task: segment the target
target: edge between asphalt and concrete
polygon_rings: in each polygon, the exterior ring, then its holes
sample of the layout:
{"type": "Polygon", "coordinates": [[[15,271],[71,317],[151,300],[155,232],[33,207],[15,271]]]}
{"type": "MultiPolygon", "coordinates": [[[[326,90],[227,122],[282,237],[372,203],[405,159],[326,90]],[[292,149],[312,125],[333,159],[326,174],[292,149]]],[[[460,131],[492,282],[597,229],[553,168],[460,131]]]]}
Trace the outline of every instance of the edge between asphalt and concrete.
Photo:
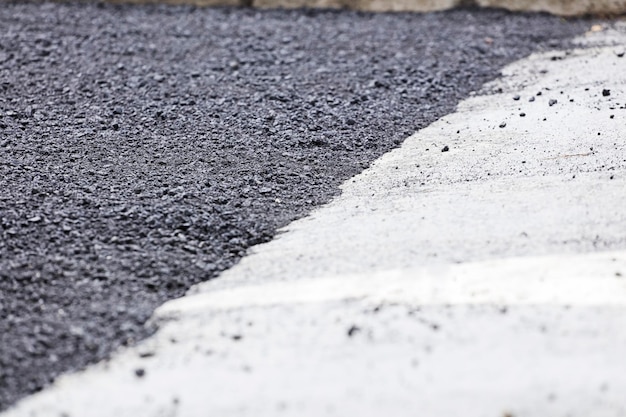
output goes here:
{"type": "Polygon", "coordinates": [[[117,3],[149,3],[182,4],[201,6],[230,6],[268,8],[316,8],[349,9],[378,12],[423,12],[443,10],[458,7],[483,7],[502,8],[513,11],[544,12],[566,16],[595,15],[620,15],[626,13],[626,0],[108,0],[117,3]]]}
{"type": "Polygon", "coordinates": [[[161,328],[153,337],[79,373],[63,376],[48,389],[20,402],[2,417],[93,416],[273,416],[420,415],[435,416],[626,416],[626,265],[626,56],[626,24],[617,21],[612,28],[597,28],[578,40],[579,49],[540,53],[506,67],[501,78],[459,105],[457,110],[407,139],[402,146],[378,159],[369,169],[344,183],[340,197],[287,227],[274,241],[253,248],[252,253],[217,279],[196,286],[186,297],[166,303],[154,315],[161,328]]]}

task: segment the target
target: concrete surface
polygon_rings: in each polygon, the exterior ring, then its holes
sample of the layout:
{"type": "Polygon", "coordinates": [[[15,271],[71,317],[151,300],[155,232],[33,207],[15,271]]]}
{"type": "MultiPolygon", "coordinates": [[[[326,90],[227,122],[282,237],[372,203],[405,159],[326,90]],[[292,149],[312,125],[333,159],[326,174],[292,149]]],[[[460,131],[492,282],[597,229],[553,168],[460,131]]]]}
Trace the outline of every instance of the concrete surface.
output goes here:
{"type": "Polygon", "coordinates": [[[626,0],[552,0],[476,0],[476,4],[485,7],[500,7],[516,11],[539,11],[568,16],[590,14],[622,14],[626,12],[626,0]]]}
{"type": "Polygon", "coordinates": [[[261,246],[218,279],[198,286],[187,297],[164,304],[154,319],[162,328],[153,338],[81,373],[61,378],[52,388],[23,401],[2,416],[144,416],[395,415],[533,416],[542,415],[595,416],[626,416],[626,364],[626,211],[626,58],[620,56],[626,40],[626,25],[618,23],[614,29],[598,28],[579,40],[580,50],[539,54],[505,68],[502,78],[460,105],[457,111],[407,139],[402,147],[382,157],[369,169],[344,184],[342,197],[289,226],[277,239],[261,246]]]}

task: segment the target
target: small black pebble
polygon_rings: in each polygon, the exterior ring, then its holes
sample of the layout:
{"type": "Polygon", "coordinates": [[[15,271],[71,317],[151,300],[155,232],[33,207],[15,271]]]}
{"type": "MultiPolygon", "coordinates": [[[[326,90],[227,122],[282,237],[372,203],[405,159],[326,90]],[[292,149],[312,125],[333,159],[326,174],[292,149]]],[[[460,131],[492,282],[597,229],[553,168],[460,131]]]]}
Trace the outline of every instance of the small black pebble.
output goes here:
{"type": "Polygon", "coordinates": [[[529,102],[534,102],[535,101],[535,97],[533,96],[529,98],[529,102]]]}
{"type": "Polygon", "coordinates": [[[555,99],[550,99],[549,102],[549,106],[553,106],[559,102],[555,99]]]}
{"type": "Polygon", "coordinates": [[[513,100],[517,101],[520,100],[521,97],[519,95],[515,95],[513,98],[513,100]]]}
{"type": "Polygon", "coordinates": [[[521,114],[520,112],[520,117],[525,117],[526,115],[523,111],[521,114]]]}
{"type": "Polygon", "coordinates": [[[603,89],[602,91],[602,95],[605,97],[610,96],[611,93],[609,89],[603,89]]]}
{"type": "Polygon", "coordinates": [[[535,95],[540,96],[542,95],[542,92],[540,91],[535,95]]]}
{"type": "Polygon", "coordinates": [[[614,175],[611,175],[610,178],[610,180],[613,180],[614,179],[614,175]]]}
{"type": "Polygon", "coordinates": [[[614,115],[610,115],[610,119],[614,119],[614,115]]]}
{"type": "Polygon", "coordinates": [[[361,330],[358,326],[354,325],[353,325],[348,329],[347,334],[350,338],[351,337],[356,333],[360,331],[361,330]]]}
{"type": "Polygon", "coordinates": [[[137,377],[141,378],[145,376],[145,370],[142,368],[138,368],[137,370],[136,368],[134,372],[137,377]]]}
{"type": "Polygon", "coordinates": [[[506,126],[506,122],[502,122],[499,126],[501,128],[507,127],[506,126]]]}
{"type": "Polygon", "coordinates": [[[616,53],[617,57],[621,58],[625,56],[625,52],[623,51],[618,52],[617,55],[616,53]]]}
{"type": "Polygon", "coordinates": [[[447,145],[442,148],[442,152],[447,152],[449,151],[449,147],[447,145]]]}
{"type": "Polygon", "coordinates": [[[236,334],[236,335],[231,336],[232,340],[237,341],[241,340],[243,338],[242,335],[240,335],[236,334]]]}

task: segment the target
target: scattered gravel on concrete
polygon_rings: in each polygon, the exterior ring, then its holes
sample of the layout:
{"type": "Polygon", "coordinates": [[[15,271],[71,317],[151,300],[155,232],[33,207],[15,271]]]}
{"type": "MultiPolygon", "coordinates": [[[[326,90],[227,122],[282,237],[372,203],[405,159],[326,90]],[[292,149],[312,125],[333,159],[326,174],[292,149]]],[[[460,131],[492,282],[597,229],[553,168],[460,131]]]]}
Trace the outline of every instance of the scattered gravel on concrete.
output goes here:
{"type": "Polygon", "coordinates": [[[251,245],[269,240],[281,226],[338,194],[337,186],[414,132],[454,109],[457,102],[499,74],[500,67],[538,49],[567,47],[569,39],[589,27],[589,21],[569,21],[538,14],[516,15],[503,12],[462,10],[425,15],[316,11],[270,11],[152,6],[120,6],[97,4],[37,4],[4,2],[0,12],[0,348],[0,410],[23,396],[40,390],[60,374],[105,358],[117,347],[133,343],[154,331],[143,326],[156,306],[168,299],[182,295],[192,284],[212,278],[235,263],[251,245]]]}

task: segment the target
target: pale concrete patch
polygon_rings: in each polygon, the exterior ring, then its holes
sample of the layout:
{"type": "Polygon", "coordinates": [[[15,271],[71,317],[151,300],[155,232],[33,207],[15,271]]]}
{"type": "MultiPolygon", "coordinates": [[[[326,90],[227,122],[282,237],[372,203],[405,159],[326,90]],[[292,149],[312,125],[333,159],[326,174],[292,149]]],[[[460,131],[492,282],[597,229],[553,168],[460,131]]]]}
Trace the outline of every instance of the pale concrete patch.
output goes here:
{"type": "Polygon", "coordinates": [[[618,58],[613,44],[626,44],[626,35],[619,25],[616,30],[595,32],[579,41],[585,48],[570,52],[539,54],[505,68],[503,78],[459,106],[459,110],[421,131],[343,186],[343,195],[307,218],[293,223],[275,240],[259,247],[219,279],[197,286],[187,297],[164,304],[155,317],[163,327],[153,338],[81,373],[63,377],[49,389],[22,402],[2,416],[271,416],[279,414],[298,416],[392,415],[535,416],[539,415],[626,416],[626,237],[626,58],[618,58]],[[135,376],[136,369],[146,370],[143,377],[135,376]]]}
{"type": "Polygon", "coordinates": [[[476,0],[477,4],[484,7],[498,7],[516,11],[540,11],[562,15],[605,14],[620,14],[626,12],[626,0],[476,0]]]}

